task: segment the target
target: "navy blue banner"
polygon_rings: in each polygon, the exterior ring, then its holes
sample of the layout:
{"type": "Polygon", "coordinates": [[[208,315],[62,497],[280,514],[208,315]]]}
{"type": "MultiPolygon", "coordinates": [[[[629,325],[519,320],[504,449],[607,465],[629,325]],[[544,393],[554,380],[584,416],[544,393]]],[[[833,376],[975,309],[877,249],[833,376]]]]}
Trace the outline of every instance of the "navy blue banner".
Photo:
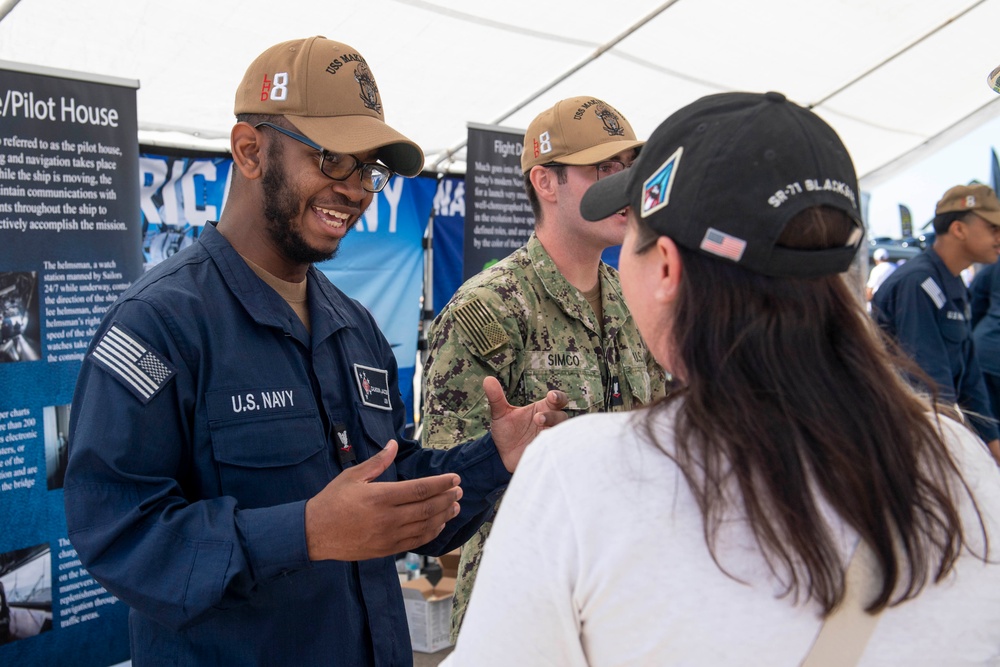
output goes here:
{"type": "Polygon", "coordinates": [[[463,281],[463,257],[464,227],[466,211],[465,182],[464,178],[445,176],[439,182],[434,201],[433,240],[433,311],[435,316],[442,310],[463,281]]]}
{"type": "Polygon", "coordinates": [[[0,327],[0,513],[5,518],[0,535],[0,664],[69,664],[101,667],[128,659],[127,608],[92,579],[80,563],[67,535],[62,491],[71,398],[83,355],[104,312],[141,271],[137,156],[136,95],[133,83],[89,81],[14,67],[0,70],[0,327]]]}
{"type": "Polygon", "coordinates": [[[523,144],[523,132],[488,126],[470,126],[468,132],[465,192],[468,203],[464,236],[463,279],[467,279],[506,256],[526,242],[534,227],[533,214],[524,188],[520,160],[523,144]]]}

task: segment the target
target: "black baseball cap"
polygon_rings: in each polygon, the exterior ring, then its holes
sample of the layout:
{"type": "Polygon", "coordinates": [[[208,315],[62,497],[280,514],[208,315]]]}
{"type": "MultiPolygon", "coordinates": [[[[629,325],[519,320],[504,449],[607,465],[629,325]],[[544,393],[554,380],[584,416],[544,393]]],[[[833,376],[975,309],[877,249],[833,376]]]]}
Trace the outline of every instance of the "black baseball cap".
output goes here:
{"type": "Polygon", "coordinates": [[[651,228],[687,248],[736,263],[751,271],[770,276],[815,277],[843,272],[849,267],[865,235],[859,207],[857,178],[849,153],[834,130],[813,112],[787,100],[781,93],[737,93],[710,94],[673,113],[653,132],[632,168],[596,182],[585,194],[580,205],[584,219],[599,221],[628,206],[651,228]],[[814,206],[829,206],[845,212],[858,225],[847,246],[814,250],[782,248],[776,242],[789,221],[800,212],[814,206]]]}

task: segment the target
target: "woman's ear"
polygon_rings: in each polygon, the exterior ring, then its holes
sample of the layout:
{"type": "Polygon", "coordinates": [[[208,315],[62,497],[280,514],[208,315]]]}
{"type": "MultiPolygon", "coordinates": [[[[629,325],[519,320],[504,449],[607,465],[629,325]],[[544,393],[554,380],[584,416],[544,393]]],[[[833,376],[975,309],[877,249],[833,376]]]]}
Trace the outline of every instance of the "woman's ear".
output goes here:
{"type": "Polygon", "coordinates": [[[243,122],[239,122],[231,129],[231,149],[235,166],[246,179],[251,180],[261,177],[261,168],[260,164],[262,149],[259,140],[259,133],[250,124],[243,122]]]}
{"type": "Polygon", "coordinates": [[[655,246],[651,251],[655,253],[657,276],[657,284],[654,290],[654,298],[658,301],[665,304],[671,303],[677,298],[683,273],[683,263],[677,247],[673,240],[665,236],[660,236],[657,240],[655,246]]]}

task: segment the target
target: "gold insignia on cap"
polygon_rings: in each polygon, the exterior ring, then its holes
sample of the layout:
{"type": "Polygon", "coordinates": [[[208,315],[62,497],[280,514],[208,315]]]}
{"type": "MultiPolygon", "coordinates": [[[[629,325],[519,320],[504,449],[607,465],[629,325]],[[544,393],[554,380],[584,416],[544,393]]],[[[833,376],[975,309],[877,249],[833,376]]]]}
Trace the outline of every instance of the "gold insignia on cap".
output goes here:
{"type": "Polygon", "coordinates": [[[482,302],[479,298],[475,298],[455,309],[455,318],[462,327],[464,331],[471,339],[477,353],[484,356],[496,350],[509,341],[509,337],[493,313],[482,302]]]}

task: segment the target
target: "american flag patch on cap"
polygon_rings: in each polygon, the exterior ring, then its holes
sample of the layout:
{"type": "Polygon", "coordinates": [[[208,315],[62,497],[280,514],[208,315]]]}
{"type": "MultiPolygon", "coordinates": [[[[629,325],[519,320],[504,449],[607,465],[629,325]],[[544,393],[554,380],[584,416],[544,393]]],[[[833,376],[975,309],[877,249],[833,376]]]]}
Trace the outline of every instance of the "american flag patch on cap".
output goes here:
{"type": "Polygon", "coordinates": [[[727,258],[737,262],[741,259],[747,244],[744,240],[709,227],[700,245],[700,249],[715,255],[727,258]]]}
{"type": "Polygon", "coordinates": [[[163,388],[176,373],[162,357],[131,331],[118,324],[113,324],[104,334],[90,353],[90,357],[100,366],[120,382],[145,404],[163,388]]]}

